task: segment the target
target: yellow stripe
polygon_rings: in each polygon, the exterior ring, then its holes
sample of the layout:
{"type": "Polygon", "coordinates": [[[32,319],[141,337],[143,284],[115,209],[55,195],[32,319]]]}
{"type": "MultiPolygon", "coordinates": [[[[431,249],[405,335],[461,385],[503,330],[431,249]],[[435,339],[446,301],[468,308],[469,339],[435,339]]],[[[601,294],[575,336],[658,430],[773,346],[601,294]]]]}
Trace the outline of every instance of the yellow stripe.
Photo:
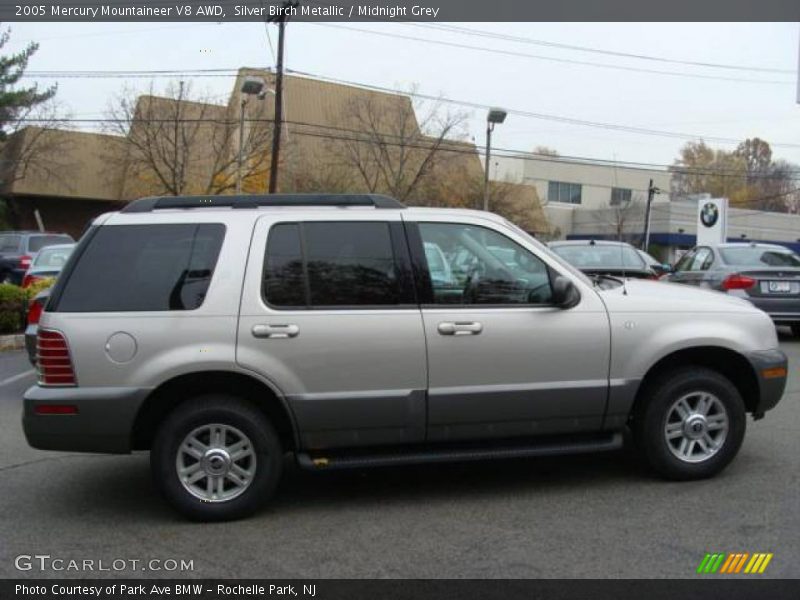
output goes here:
{"type": "Polygon", "coordinates": [[[761,565],[761,561],[763,561],[766,554],[760,553],[758,554],[754,554],[753,557],[758,557],[756,561],[750,569],[749,571],[745,571],[745,573],[758,573],[758,569],[761,565]]]}
{"type": "Polygon", "coordinates": [[[759,557],[758,553],[754,554],[753,554],[751,559],[747,565],[744,571],[744,573],[750,573],[759,557]]]}
{"type": "Polygon", "coordinates": [[[757,572],[762,573],[763,573],[771,560],[773,556],[773,553],[770,553],[766,555],[765,559],[761,565],[760,570],[757,572]]]}
{"type": "Polygon", "coordinates": [[[744,554],[740,554],[741,558],[734,572],[739,573],[748,557],[750,556],[749,553],[742,553],[744,554]]]}
{"type": "Polygon", "coordinates": [[[732,565],[730,564],[732,563],[735,556],[733,553],[729,553],[727,558],[722,567],[720,571],[720,573],[727,573],[728,571],[728,567],[732,565]]]}

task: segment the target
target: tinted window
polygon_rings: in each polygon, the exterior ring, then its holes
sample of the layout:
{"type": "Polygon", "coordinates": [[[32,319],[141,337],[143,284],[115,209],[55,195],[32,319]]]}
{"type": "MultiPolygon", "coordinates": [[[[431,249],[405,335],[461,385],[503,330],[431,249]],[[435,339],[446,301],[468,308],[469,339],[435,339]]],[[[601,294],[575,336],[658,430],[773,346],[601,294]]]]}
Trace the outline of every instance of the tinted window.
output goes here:
{"type": "Polygon", "coordinates": [[[293,307],[302,307],[306,305],[306,289],[299,228],[298,224],[279,224],[271,228],[268,240],[263,293],[268,302],[276,306],[293,307]]]}
{"type": "Polygon", "coordinates": [[[80,257],[65,285],[56,310],[67,312],[150,311],[189,310],[198,308],[203,302],[213,274],[224,236],[225,227],[220,224],[160,224],[156,225],[132,225],[100,227],[80,257]]]}
{"type": "Polygon", "coordinates": [[[45,247],[54,245],[72,243],[73,241],[71,237],[64,235],[36,235],[30,237],[28,241],[28,250],[31,252],[37,252],[45,247]]]}
{"type": "Polygon", "coordinates": [[[625,268],[642,270],[646,268],[646,265],[635,249],[629,246],[597,244],[597,245],[587,244],[583,245],[555,245],[551,247],[553,251],[579,269],[593,269],[602,268],[621,269],[625,268]]]}
{"type": "Polygon", "coordinates": [[[472,225],[421,223],[419,227],[431,276],[435,304],[526,304],[549,303],[551,296],[549,275],[545,264],[529,251],[502,235],[488,229],[472,225]],[[445,260],[445,269],[439,263],[440,257],[445,260]]]}
{"type": "Polygon", "coordinates": [[[720,248],[720,252],[725,262],[735,266],[745,266],[762,267],[766,266],[785,267],[800,267],[800,257],[791,251],[772,248],[766,248],[757,246],[753,247],[736,247],[720,248]]]}
{"type": "Polygon", "coordinates": [[[14,253],[19,252],[20,236],[16,235],[2,235],[0,238],[0,252],[7,253],[14,253]]]}
{"type": "Polygon", "coordinates": [[[264,282],[264,294],[267,302],[275,306],[289,307],[306,306],[310,307],[376,305],[392,305],[401,303],[399,276],[395,261],[389,224],[368,222],[314,222],[298,224],[281,224],[272,228],[268,242],[264,282]]]}

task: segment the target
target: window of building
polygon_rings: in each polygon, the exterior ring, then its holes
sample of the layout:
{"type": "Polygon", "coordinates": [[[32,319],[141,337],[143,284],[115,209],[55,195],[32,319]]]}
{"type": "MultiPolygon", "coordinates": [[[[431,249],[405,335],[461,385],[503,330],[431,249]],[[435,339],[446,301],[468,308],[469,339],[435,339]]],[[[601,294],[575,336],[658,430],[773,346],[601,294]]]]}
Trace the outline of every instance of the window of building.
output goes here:
{"type": "Polygon", "coordinates": [[[575,204],[581,204],[581,199],[582,187],[580,184],[550,181],[548,185],[548,201],[553,202],[559,202],[575,204]]]}
{"type": "Polygon", "coordinates": [[[149,225],[117,225],[100,227],[86,248],[68,279],[58,304],[58,310],[64,312],[100,312],[192,310],[202,305],[213,274],[224,238],[225,226],[221,224],[153,224],[149,225]]]}
{"type": "Polygon", "coordinates": [[[612,187],[611,194],[610,205],[614,206],[629,203],[632,198],[632,189],[612,187]]]}
{"type": "Polygon", "coordinates": [[[389,224],[377,222],[310,222],[277,224],[271,229],[267,245],[263,289],[265,300],[273,306],[284,308],[310,308],[346,306],[400,305],[402,292],[389,224]]]}

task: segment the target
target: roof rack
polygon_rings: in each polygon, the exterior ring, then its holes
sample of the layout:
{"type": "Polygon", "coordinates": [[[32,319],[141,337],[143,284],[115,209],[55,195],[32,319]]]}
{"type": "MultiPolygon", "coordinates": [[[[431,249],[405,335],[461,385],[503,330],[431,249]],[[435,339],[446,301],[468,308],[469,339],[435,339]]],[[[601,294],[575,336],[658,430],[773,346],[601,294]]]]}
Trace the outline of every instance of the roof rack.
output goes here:
{"type": "Polygon", "coordinates": [[[158,209],[184,209],[208,207],[227,207],[235,209],[248,209],[264,207],[300,207],[304,206],[359,207],[374,207],[378,209],[402,209],[406,206],[392,197],[375,194],[272,194],[267,195],[191,196],[171,196],[143,198],[129,202],[120,212],[127,213],[151,212],[158,209]]]}

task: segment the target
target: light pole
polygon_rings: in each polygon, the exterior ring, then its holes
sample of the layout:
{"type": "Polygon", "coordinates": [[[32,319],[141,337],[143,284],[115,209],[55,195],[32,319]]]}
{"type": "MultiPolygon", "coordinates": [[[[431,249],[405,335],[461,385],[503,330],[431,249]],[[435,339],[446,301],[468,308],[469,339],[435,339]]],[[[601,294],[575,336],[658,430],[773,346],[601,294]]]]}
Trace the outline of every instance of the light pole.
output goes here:
{"type": "Polygon", "coordinates": [[[242,95],[240,105],[239,137],[237,167],[236,194],[241,194],[242,182],[243,158],[244,134],[245,108],[249,97],[254,95],[261,99],[265,97],[266,90],[265,83],[261,78],[247,76],[244,80],[240,89],[242,95]]]}
{"type": "Polygon", "coordinates": [[[651,208],[654,196],[654,195],[662,193],[660,189],[654,186],[653,179],[650,178],[648,188],[648,196],[646,205],[643,241],[643,250],[648,253],[650,235],[651,208]]]}
{"type": "Polygon", "coordinates": [[[507,112],[499,108],[490,108],[487,117],[486,146],[485,161],[484,188],[483,211],[489,211],[489,171],[491,147],[491,135],[494,128],[495,124],[502,124],[507,116],[507,112]]]}

